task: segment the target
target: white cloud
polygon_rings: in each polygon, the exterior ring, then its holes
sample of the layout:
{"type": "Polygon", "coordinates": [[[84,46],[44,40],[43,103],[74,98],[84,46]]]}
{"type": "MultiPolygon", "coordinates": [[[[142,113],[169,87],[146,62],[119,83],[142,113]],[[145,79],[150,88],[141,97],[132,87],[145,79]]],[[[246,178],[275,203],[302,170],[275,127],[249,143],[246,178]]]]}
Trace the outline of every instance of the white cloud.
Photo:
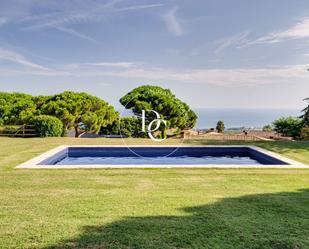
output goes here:
{"type": "Polygon", "coordinates": [[[126,68],[130,68],[135,67],[142,64],[141,62],[99,62],[97,63],[87,63],[86,65],[98,66],[107,67],[115,67],[126,68]]]}
{"type": "Polygon", "coordinates": [[[72,11],[59,11],[52,13],[40,15],[33,16],[29,16],[23,19],[23,21],[30,22],[30,25],[23,29],[28,30],[37,30],[56,27],[61,26],[79,23],[86,23],[90,22],[99,21],[104,17],[104,14],[127,11],[146,9],[160,7],[165,5],[161,4],[136,5],[121,7],[115,5],[121,1],[117,0],[114,0],[103,4],[99,4],[90,8],[85,8],[72,11]]]}
{"type": "Polygon", "coordinates": [[[0,49],[0,60],[10,61],[11,62],[25,66],[30,68],[42,70],[49,70],[49,69],[43,66],[32,62],[24,57],[23,55],[13,51],[1,48],[0,49]]]}
{"type": "Polygon", "coordinates": [[[232,36],[227,37],[221,40],[215,42],[215,43],[217,46],[217,47],[214,51],[214,53],[218,55],[219,54],[224,50],[229,47],[233,46],[237,47],[243,44],[246,40],[250,32],[248,31],[244,31],[240,33],[232,36]]]}
{"type": "Polygon", "coordinates": [[[220,54],[226,49],[233,46],[234,47],[238,48],[247,42],[247,38],[250,33],[251,32],[247,30],[240,33],[230,36],[226,37],[222,39],[216,40],[213,42],[207,42],[199,46],[197,46],[193,49],[192,50],[189,55],[192,56],[197,56],[202,55],[204,51],[209,49],[215,46],[215,47],[213,51],[215,55],[219,55],[220,54]]]}
{"type": "Polygon", "coordinates": [[[181,70],[157,68],[137,68],[120,71],[105,71],[89,72],[85,71],[80,73],[80,76],[108,76],[126,78],[142,79],[149,81],[160,81],[164,82],[171,81],[193,84],[195,83],[200,84],[210,84],[224,86],[253,86],[265,84],[284,83],[293,83],[298,81],[309,80],[309,74],[306,70],[306,65],[292,65],[292,66],[268,68],[251,69],[245,68],[223,69],[185,69],[181,70]]]}
{"type": "Polygon", "coordinates": [[[140,66],[144,63],[140,62],[127,62],[124,61],[120,62],[101,62],[85,63],[81,63],[69,64],[61,65],[60,68],[64,68],[69,70],[72,69],[87,70],[92,69],[96,70],[98,67],[117,68],[132,68],[140,66]]]}
{"type": "Polygon", "coordinates": [[[76,37],[92,42],[97,43],[97,41],[91,37],[75,30],[71,28],[63,27],[54,27],[58,30],[69,34],[76,37]]]}
{"type": "Polygon", "coordinates": [[[178,8],[176,7],[172,9],[165,15],[164,19],[166,24],[166,25],[168,29],[173,35],[178,36],[182,36],[184,33],[183,29],[176,15],[178,8]]]}
{"type": "Polygon", "coordinates": [[[126,7],[119,8],[114,11],[118,11],[116,12],[124,11],[135,10],[146,9],[160,7],[164,6],[164,4],[149,4],[147,5],[137,5],[126,7]]]}
{"type": "Polygon", "coordinates": [[[273,32],[259,38],[253,41],[248,42],[246,45],[261,44],[269,44],[282,42],[286,40],[300,39],[309,38],[309,17],[307,17],[297,23],[293,26],[285,30],[281,31],[273,32]]]}
{"type": "Polygon", "coordinates": [[[22,21],[28,23],[28,25],[22,29],[28,31],[34,31],[48,29],[53,29],[53,28],[71,35],[91,42],[98,42],[91,37],[76,30],[67,26],[78,23],[83,23],[96,22],[101,21],[104,16],[111,13],[129,11],[139,10],[160,7],[165,5],[161,4],[157,4],[135,5],[126,6],[122,7],[116,5],[123,1],[117,0],[113,0],[103,4],[97,4],[96,6],[90,5],[90,8],[81,8],[69,11],[58,11],[46,14],[40,15],[28,16],[22,19],[22,21]]]}
{"type": "Polygon", "coordinates": [[[26,17],[21,20],[22,22],[26,22],[30,23],[23,29],[26,30],[39,30],[58,27],[59,26],[61,27],[67,25],[79,23],[84,23],[92,21],[97,21],[103,13],[109,10],[114,9],[115,4],[120,1],[116,0],[112,0],[104,4],[89,5],[89,7],[81,6],[77,6],[78,8],[66,10],[55,11],[47,14],[37,15],[31,15],[26,17]]]}
{"type": "Polygon", "coordinates": [[[245,86],[254,86],[268,84],[275,84],[305,82],[309,81],[308,65],[295,65],[279,66],[260,68],[235,68],[227,69],[223,68],[205,69],[184,68],[180,69],[153,67],[149,67],[142,62],[130,61],[106,62],[107,61],[69,64],[57,64],[47,68],[39,64],[37,64],[25,58],[22,54],[12,51],[0,48],[0,60],[10,61],[25,67],[21,68],[10,65],[1,68],[0,75],[14,75],[18,74],[25,75],[34,75],[58,77],[80,77],[90,79],[94,78],[104,80],[108,77],[127,79],[133,79],[139,81],[159,83],[162,82],[173,82],[185,84],[210,84],[220,86],[234,87],[245,86]]]}
{"type": "MultiPolygon", "coordinates": [[[[147,67],[145,65],[132,62],[102,62],[100,63],[73,64],[59,65],[55,71],[59,72],[59,75],[69,75],[72,77],[84,77],[89,78],[93,77],[98,78],[111,77],[129,79],[127,78],[136,79],[137,81],[162,82],[174,82],[190,84],[209,84],[221,86],[235,87],[244,86],[253,86],[269,84],[291,83],[309,81],[309,74],[307,71],[307,65],[293,65],[277,67],[255,68],[240,68],[224,69],[220,68],[214,69],[174,69],[147,67]]],[[[55,76],[58,74],[54,73],[51,75],[55,76]]]]}

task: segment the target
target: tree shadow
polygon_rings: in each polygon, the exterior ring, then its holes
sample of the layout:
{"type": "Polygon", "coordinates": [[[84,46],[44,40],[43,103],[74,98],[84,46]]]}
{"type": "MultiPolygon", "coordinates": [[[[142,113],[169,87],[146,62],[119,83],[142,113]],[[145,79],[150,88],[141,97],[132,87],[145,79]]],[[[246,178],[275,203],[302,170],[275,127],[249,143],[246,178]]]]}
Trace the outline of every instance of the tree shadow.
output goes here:
{"type": "Polygon", "coordinates": [[[80,236],[49,247],[44,249],[59,248],[146,248],[183,248],[238,249],[309,249],[309,188],[296,192],[285,192],[270,194],[263,194],[251,195],[234,198],[227,198],[210,205],[183,208],[184,216],[161,216],[129,217],[113,223],[102,226],[91,226],[83,227],[80,236]]]}

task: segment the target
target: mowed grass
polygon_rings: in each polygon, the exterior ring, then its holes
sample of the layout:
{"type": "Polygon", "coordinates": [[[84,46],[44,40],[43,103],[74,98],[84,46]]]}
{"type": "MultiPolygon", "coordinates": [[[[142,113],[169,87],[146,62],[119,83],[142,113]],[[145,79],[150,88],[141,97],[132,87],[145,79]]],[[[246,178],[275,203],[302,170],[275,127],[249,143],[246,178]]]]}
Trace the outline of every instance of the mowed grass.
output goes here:
{"type": "MultiPolygon", "coordinates": [[[[244,249],[250,248],[303,249],[309,248],[309,170],[239,169],[134,169],[119,169],[39,170],[13,169],[16,165],[58,145],[65,144],[123,144],[117,139],[72,139],[68,138],[26,139],[0,138],[0,248],[198,248],[225,249],[229,248],[244,249]]],[[[304,142],[261,142],[256,145],[269,149],[305,163],[309,164],[309,144],[304,142]]],[[[147,144],[148,140],[130,139],[125,142],[131,144],[147,144]]],[[[209,144],[204,141],[190,141],[195,144],[209,144]]],[[[180,142],[171,140],[167,143],[176,143],[180,142]]]]}
{"type": "Polygon", "coordinates": [[[213,145],[211,144],[220,145],[241,145],[243,144],[248,145],[252,145],[260,147],[277,153],[289,158],[303,163],[309,165],[309,141],[257,141],[253,142],[249,141],[245,142],[246,143],[239,141],[225,141],[223,142],[217,141],[190,140],[186,142],[187,144],[204,145],[213,145]]]}

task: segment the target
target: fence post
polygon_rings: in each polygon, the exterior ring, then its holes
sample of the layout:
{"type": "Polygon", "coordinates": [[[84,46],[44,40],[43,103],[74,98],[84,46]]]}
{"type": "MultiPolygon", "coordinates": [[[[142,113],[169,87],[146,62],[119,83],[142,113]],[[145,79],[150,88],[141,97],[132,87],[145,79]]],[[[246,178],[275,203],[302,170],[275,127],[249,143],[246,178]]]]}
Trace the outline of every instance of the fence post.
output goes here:
{"type": "Polygon", "coordinates": [[[22,126],[23,138],[25,137],[25,125],[22,126]]]}

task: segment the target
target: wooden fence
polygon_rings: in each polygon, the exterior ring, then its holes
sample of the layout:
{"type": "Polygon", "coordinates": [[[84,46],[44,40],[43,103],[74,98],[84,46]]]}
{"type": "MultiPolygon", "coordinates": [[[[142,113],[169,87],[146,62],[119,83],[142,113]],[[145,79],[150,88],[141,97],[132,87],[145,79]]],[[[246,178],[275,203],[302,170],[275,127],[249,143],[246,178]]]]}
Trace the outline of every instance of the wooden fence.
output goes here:
{"type": "Polygon", "coordinates": [[[230,141],[260,141],[264,139],[262,139],[256,136],[248,135],[216,135],[212,134],[194,135],[186,134],[184,138],[187,139],[200,139],[211,140],[230,141]]]}
{"type": "Polygon", "coordinates": [[[29,137],[36,137],[37,135],[35,128],[33,125],[9,125],[1,127],[0,128],[0,138],[1,136],[12,137],[24,137],[22,138],[29,137]]]}

